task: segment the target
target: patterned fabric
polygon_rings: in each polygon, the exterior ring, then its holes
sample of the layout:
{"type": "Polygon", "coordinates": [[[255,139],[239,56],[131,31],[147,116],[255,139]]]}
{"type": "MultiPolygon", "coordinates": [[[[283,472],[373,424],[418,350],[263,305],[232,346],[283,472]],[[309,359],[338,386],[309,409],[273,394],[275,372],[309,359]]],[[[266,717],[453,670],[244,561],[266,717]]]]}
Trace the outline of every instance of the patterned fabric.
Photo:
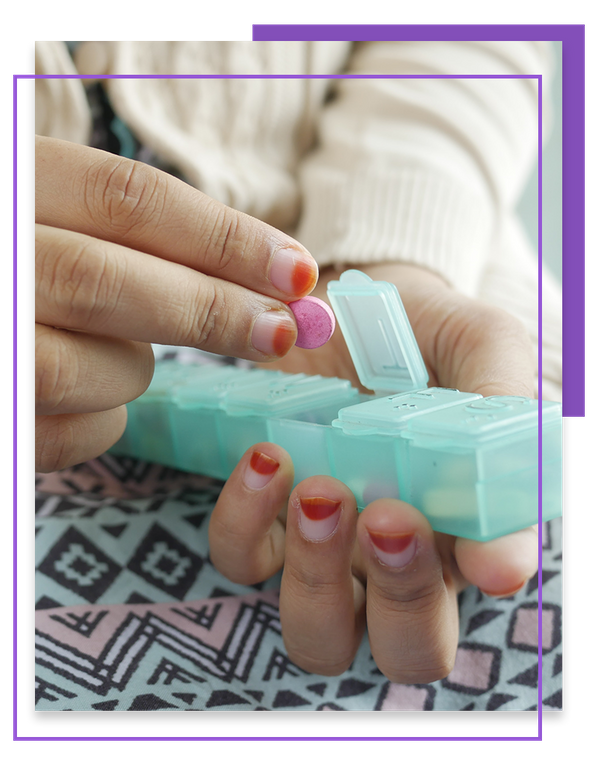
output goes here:
{"type": "MultiPolygon", "coordinates": [[[[448,677],[431,685],[391,685],[372,660],[366,636],[350,669],[340,677],[311,676],[290,662],[283,647],[278,614],[278,576],[251,588],[230,583],[214,569],[208,555],[208,522],[222,484],[213,480],[134,460],[106,456],[58,473],[38,475],[36,493],[36,706],[37,710],[533,710],[537,708],[537,638],[538,626],[537,577],[510,599],[493,600],[471,587],[460,596],[461,632],[455,668],[448,677]]],[[[544,525],[542,570],[543,702],[546,709],[562,708],[561,601],[561,520],[544,525]]],[[[182,349],[177,356],[188,360],[196,354],[182,349]]],[[[174,356],[174,352],[163,349],[156,356],[174,356]]]]}

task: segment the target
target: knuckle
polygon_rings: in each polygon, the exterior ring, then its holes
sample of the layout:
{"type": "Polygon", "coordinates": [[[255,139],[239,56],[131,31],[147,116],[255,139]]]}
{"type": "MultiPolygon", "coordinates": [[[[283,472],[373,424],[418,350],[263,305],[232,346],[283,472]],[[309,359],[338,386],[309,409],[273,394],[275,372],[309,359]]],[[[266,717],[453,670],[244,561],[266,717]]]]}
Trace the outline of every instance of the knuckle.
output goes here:
{"type": "Polygon", "coordinates": [[[127,413],[125,405],[118,408],[96,414],[48,416],[36,417],[35,436],[35,460],[37,472],[50,472],[62,469],[95,457],[109,449],[123,433],[127,419],[127,413]]]}
{"type": "Polygon", "coordinates": [[[180,340],[201,349],[218,350],[228,330],[230,321],[230,313],[223,289],[219,284],[212,282],[204,282],[198,289],[196,303],[189,304],[183,312],[178,333],[180,340]]]}
{"type": "Polygon", "coordinates": [[[211,232],[208,238],[208,249],[214,260],[216,269],[221,272],[226,270],[234,260],[236,264],[242,262],[244,257],[244,240],[242,236],[242,214],[229,207],[219,206],[213,220],[211,232]]]}
{"type": "Polygon", "coordinates": [[[307,566],[299,566],[289,562],[285,565],[286,579],[291,594],[300,599],[310,598],[317,600],[321,608],[331,606],[334,610],[339,604],[340,585],[337,578],[328,576],[324,573],[323,568],[313,569],[307,566]]]}
{"type": "Polygon", "coordinates": [[[106,322],[117,305],[121,288],[123,283],[124,267],[120,267],[118,262],[112,259],[102,242],[86,242],[82,244],[77,252],[64,257],[62,276],[57,277],[55,292],[62,294],[65,305],[66,318],[64,322],[66,326],[87,326],[93,316],[102,322],[106,322]]]}
{"type": "Polygon", "coordinates": [[[36,422],[36,431],[35,454],[36,471],[44,473],[51,472],[63,469],[69,465],[73,448],[75,444],[71,423],[62,417],[37,417],[36,422]]]}
{"type": "Polygon", "coordinates": [[[61,407],[68,398],[78,377],[78,363],[62,334],[57,332],[54,336],[36,337],[35,352],[35,396],[37,413],[50,413],[59,412],[61,407]]]}
{"type": "Polygon", "coordinates": [[[453,670],[456,653],[456,634],[445,604],[446,600],[434,588],[430,591],[422,590],[411,594],[399,602],[385,601],[377,611],[384,628],[397,631],[395,654],[384,650],[384,654],[375,657],[378,667],[390,681],[405,684],[425,684],[445,678],[453,670]],[[402,628],[398,627],[398,620],[402,620],[402,628]]]}
{"type": "Polygon", "coordinates": [[[166,202],[166,180],[157,170],[140,162],[128,159],[111,157],[90,168],[83,180],[83,191],[82,198],[88,214],[94,223],[114,236],[125,236],[134,230],[153,228],[157,227],[166,202]]]}
{"type": "Polygon", "coordinates": [[[54,234],[47,241],[43,235],[36,239],[35,271],[36,275],[36,296],[43,297],[54,315],[60,310],[60,318],[54,321],[61,328],[85,327],[92,317],[106,309],[113,309],[118,301],[119,290],[125,275],[125,266],[110,258],[106,242],[71,234],[68,238],[54,234]]]}
{"type": "Polygon", "coordinates": [[[420,584],[410,587],[398,588],[396,584],[379,586],[377,595],[374,600],[379,611],[384,617],[393,618],[402,615],[414,620],[423,620],[434,619],[439,609],[443,589],[438,581],[425,584],[420,584]]]}

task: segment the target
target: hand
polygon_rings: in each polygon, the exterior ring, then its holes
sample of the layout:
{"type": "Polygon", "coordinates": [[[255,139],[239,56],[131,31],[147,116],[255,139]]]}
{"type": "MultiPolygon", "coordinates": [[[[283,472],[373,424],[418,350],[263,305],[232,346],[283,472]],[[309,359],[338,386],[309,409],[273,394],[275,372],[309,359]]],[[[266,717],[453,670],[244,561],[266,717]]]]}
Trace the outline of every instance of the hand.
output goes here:
{"type": "MultiPolygon", "coordinates": [[[[380,264],[357,266],[375,280],[385,280],[397,286],[429,374],[429,386],[440,386],[485,395],[514,395],[534,397],[536,390],[534,350],[526,330],[516,318],[501,309],[467,297],[450,287],[444,279],[430,271],[410,264],[380,264]]],[[[361,387],[348,350],[338,325],[329,342],[317,350],[292,349],[279,362],[264,366],[272,369],[346,378],[356,386],[361,387]]],[[[319,280],[312,294],[327,302],[327,282],[339,279],[340,272],[333,269],[321,270],[319,280]]]]}
{"type": "Polygon", "coordinates": [[[426,518],[411,505],[386,498],[369,504],[358,517],[355,499],[347,486],[331,477],[321,476],[301,481],[290,494],[294,477],[292,462],[286,451],[272,443],[259,443],[246,452],[225,485],[210,519],[209,536],[212,564],[233,582],[249,585],[266,580],[283,566],[280,597],[280,611],[284,644],[291,660],[306,671],[324,675],[341,674],[351,665],[367,624],[372,655],[378,667],[390,681],[421,684],[443,678],[452,670],[458,641],[457,593],[472,582],[490,595],[513,595],[536,570],[536,532],[531,528],[484,544],[433,533],[426,518]],[[276,515],[287,507],[286,526],[276,515]]]}
{"type": "Polygon", "coordinates": [[[154,362],[150,342],[195,347],[217,353],[263,362],[278,358],[294,345],[297,333],[295,321],[286,303],[310,292],[318,276],[317,264],[297,242],[266,224],[222,205],[174,178],[145,165],[71,143],[41,137],[36,139],[36,470],[47,472],[90,459],[108,449],[122,435],[126,420],[125,403],[142,394],[151,380],[154,362]]]}
{"type": "MultiPolygon", "coordinates": [[[[262,480],[251,474],[252,449],[245,455],[224,488],[211,521],[210,538],[212,559],[221,572],[234,581],[251,584],[268,578],[284,564],[280,604],[284,639],[291,659],[308,671],[324,674],[340,673],[351,664],[367,620],[372,653],[381,671],[394,682],[423,683],[441,678],[451,671],[456,651],[458,631],[457,593],[472,583],[491,596],[513,596],[537,569],[537,531],[534,527],[485,543],[433,533],[425,517],[409,504],[391,500],[374,501],[357,517],[354,497],[342,483],[322,476],[299,483],[290,498],[287,513],[287,532],[275,515],[285,504],[294,477],[288,455],[277,446],[260,444],[257,448],[280,465],[261,489],[254,490],[244,480],[262,480]],[[337,526],[328,536],[314,541],[301,525],[310,523],[301,503],[315,499],[327,508],[339,503],[337,526]],[[388,555],[375,547],[386,544],[403,548],[391,561],[403,566],[385,564],[388,555]]],[[[504,312],[461,295],[429,271],[407,264],[363,268],[374,278],[396,282],[430,375],[430,385],[446,386],[485,395],[506,394],[534,396],[534,361],[531,343],[519,322],[504,312]]],[[[339,329],[329,343],[315,351],[295,348],[272,368],[347,378],[358,386],[357,376],[339,329]]],[[[314,294],[326,300],[326,282],[338,278],[338,271],[323,271],[314,294]]]]}

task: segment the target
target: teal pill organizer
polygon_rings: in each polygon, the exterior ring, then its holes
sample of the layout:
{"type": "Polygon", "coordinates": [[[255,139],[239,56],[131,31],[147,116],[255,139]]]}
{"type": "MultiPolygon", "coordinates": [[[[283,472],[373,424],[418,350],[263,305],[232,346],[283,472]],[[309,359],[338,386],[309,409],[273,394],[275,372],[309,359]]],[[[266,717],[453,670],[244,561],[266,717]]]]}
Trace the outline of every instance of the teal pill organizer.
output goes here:
{"type": "Polygon", "coordinates": [[[165,361],[157,363],[155,377],[146,393],[128,405],[127,430],[111,452],[226,480],[245,451],[256,442],[269,441],[283,446],[293,458],[296,483],[314,474],[333,475],[353,491],[360,509],[379,497],[393,497],[407,501],[422,511],[436,531],[484,541],[533,525],[538,522],[538,483],[539,429],[541,433],[542,520],[547,521],[562,514],[562,417],[560,404],[515,396],[483,397],[479,394],[427,387],[427,372],[395,285],[372,280],[360,271],[348,270],[328,286],[329,299],[347,343],[361,383],[375,394],[363,395],[346,380],[217,365],[196,365],[165,361]]]}

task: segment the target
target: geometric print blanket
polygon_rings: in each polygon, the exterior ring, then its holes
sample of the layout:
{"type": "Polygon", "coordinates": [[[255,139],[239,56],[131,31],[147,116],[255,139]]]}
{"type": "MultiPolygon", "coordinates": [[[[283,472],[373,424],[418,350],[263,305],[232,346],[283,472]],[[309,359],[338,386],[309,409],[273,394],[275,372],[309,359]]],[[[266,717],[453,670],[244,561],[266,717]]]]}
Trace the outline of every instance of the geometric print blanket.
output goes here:
{"type": "MultiPolygon", "coordinates": [[[[471,586],[460,597],[460,640],[455,667],[445,679],[426,685],[393,685],[378,670],[370,654],[366,636],[349,670],[336,678],[310,675],[290,662],[283,647],[278,614],[278,576],[251,588],[231,583],[211,565],[208,548],[208,521],[222,484],[211,479],[131,459],[105,456],[63,471],[36,476],[36,711],[187,711],[192,710],[283,711],[457,711],[537,711],[538,649],[538,577],[509,599],[491,599],[471,586]]],[[[561,601],[562,519],[543,525],[542,595],[543,710],[562,709],[561,601]]]]}

